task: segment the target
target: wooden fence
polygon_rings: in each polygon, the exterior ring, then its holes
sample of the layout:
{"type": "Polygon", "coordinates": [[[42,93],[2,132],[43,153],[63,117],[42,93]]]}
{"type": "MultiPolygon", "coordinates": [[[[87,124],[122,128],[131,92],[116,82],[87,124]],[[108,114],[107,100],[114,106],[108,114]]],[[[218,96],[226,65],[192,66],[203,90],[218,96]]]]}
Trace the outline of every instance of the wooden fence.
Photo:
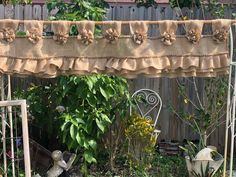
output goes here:
{"type": "MultiPolygon", "coordinates": [[[[176,79],[160,78],[139,78],[130,80],[130,86],[131,92],[141,88],[147,88],[152,89],[158,92],[163,100],[164,105],[158,122],[161,133],[159,139],[170,140],[182,141],[185,139],[198,139],[197,135],[193,133],[192,129],[180,120],[170,111],[169,106],[171,104],[175,105],[179,110],[184,110],[193,109],[190,107],[186,107],[178,94],[178,88],[176,83],[176,79]]],[[[182,9],[181,11],[177,9],[172,9],[169,7],[146,8],[142,7],[138,8],[134,6],[111,6],[107,11],[106,20],[155,20],[174,19],[178,19],[179,15],[185,15],[192,19],[207,19],[212,18],[210,14],[202,11],[201,9],[190,10],[186,8],[182,9]]],[[[48,13],[46,5],[42,6],[38,5],[18,5],[14,7],[10,5],[6,6],[0,5],[0,19],[8,18],[21,19],[34,19],[38,20],[42,19],[46,20],[48,17],[48,13]]],[[[223,149],[224,141],[224,133],[225,125],[222,125],[215,131],[209,139],[208,144],[215,145],[221,150],[223,149]]],[[[20,87],[27,87],[30,82],[34,82],[41,83],[41,80],[29,78],[30,79],[19,79],[13,78],[13,88],[20,87]]],[[[181,80],[190,91],[194,90],[190,80],[182,78],[181,80]]],[[[232,8],[227,8],[225,12],[225,18],[231,18],[233,12],[236,10],[232,8]]],[[[204,85],[204,79],[199,78],[197,81],[199,88],[202,89],[204,85]]],[[[153,25],[149,32],[151,35],[155,35],[154,28],[156,27],[153,25]]],[[[191,91],[193,100],[197,96],[192,92],[191,91]]],[[[200,95],[203,95],[201,91],[200,95]]]]}

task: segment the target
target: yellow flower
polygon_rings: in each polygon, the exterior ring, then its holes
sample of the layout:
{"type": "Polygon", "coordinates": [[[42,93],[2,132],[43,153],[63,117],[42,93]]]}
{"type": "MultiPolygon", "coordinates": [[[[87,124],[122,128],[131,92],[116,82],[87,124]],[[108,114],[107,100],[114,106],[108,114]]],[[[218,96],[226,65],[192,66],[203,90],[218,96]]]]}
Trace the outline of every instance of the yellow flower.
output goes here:
{"type": "Polygon", "coordinates": [[[188,102],[188,100],[186,99],[184,99],[184,103],[187,104],[188,102]]]}

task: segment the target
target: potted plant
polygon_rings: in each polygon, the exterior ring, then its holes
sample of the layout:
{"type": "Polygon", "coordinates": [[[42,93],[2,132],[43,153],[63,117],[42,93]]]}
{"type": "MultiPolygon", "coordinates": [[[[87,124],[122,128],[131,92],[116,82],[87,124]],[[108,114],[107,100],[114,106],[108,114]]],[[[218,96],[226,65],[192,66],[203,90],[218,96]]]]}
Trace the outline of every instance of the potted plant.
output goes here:
{"type": "Polygon", "coordinates": [[[213,176],[223,162],[223,158],[217,151],[216,147],[212,146],[207,146],[207,140],[212,133],[225,121],[221,119],[226,115],[224,109],[226,104],[227,84],[227,79],[223,78],[210,78],[204,79],[204,82],[201,82],[201,88],[204,84],[204,88],[201,93],[202,97],[200,97],[200,93],[195,78],[193,78],[187,83],[192,83],[193,89],[189,90],[186,89],[185,84],[177,80],[179,94],[185,105],[191,107],[190,111],[179,111],[172,106],[171,108],[175,115],[190,126],[199,136],[199,143],[196,145],[190,141],[185,147],[181,147],[184,151],[186,155],[186,162],[190,177],[191,176],[213,176]],[[190,99],[194,97],[195,94],[195,100],[190,99]]]}

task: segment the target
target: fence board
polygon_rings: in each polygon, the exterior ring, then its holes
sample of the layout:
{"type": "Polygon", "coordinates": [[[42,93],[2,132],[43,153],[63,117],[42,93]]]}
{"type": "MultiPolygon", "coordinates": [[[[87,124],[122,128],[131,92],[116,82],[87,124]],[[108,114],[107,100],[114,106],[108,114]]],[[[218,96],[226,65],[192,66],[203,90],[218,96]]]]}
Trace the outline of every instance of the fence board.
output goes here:
{"type": "Polygon", "coordinates": [[[42,18],[44,20],[48,19],[48,14],[47,5],[45,5],[47,4],[43,5],[42,10],[43,13],[42,18]]]}
{"type": "Polygon", "coordinates": [[[5,10],[4,12],[4,7],[1,3],[0,5],[0,19],[4,19],[4,14],[5,10]]]}
{"type": "Polygon", "coordinates": [[[33,10],[32,14],[34,15],[32,15],[34,20],[41,20],[42,18],[42,7],[39,5],[34,5],[33,8],[32,12],[33,10]]]}
{"type": "Polygon", "coordinates": [[[15,14],[15,19],[18,19],[23,20],[24,18],[24,7],[21,5],[16,5],[15,7],[14,14],[15,12],[14,16],[15,14]]]}
{"type": "Polygon", "coordinates": [[[25,5],[24,8],[24,18],[25,20],[29,20],[32,19],[32,6],[30,5],[25,5]]]}
{"type": "Polygon", "coordinates": [[[4,15],[6,19],[10,19],[14,18],[14,6],[12,5],[6,5],[4,11],[4,15]]]}

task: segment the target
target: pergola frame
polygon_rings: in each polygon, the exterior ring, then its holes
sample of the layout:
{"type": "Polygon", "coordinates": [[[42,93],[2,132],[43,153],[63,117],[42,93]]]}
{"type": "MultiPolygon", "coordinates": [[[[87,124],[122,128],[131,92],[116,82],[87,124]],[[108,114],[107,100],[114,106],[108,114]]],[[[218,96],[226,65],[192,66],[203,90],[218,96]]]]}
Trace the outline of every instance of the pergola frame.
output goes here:
{"type": "MultiPolygon", "coordinates": [[[[231,26],[230,33],[230,67],[229,72],[228,89],[227,104],[226,119],[225,138],[225,145],[224,150],[225,148],[224,155],[224,168],[223,177],[226,177],[227,159],[228,152],[229,130],[231,134],[230,143],[230,159],[229,168],[230,166],[229,172],[229,176],[232,177],[233,175],[233,166],[234,162],[233,161],[234,155],[234,151],[235,135],[236,137],[235,130],[235,122],[236,100],[236,62],[234,59],[233,54],[234,48],[233,35],[232,28],[231,26]]],[[[232,26],[235,27],[234,23],[232,26]]]]}

